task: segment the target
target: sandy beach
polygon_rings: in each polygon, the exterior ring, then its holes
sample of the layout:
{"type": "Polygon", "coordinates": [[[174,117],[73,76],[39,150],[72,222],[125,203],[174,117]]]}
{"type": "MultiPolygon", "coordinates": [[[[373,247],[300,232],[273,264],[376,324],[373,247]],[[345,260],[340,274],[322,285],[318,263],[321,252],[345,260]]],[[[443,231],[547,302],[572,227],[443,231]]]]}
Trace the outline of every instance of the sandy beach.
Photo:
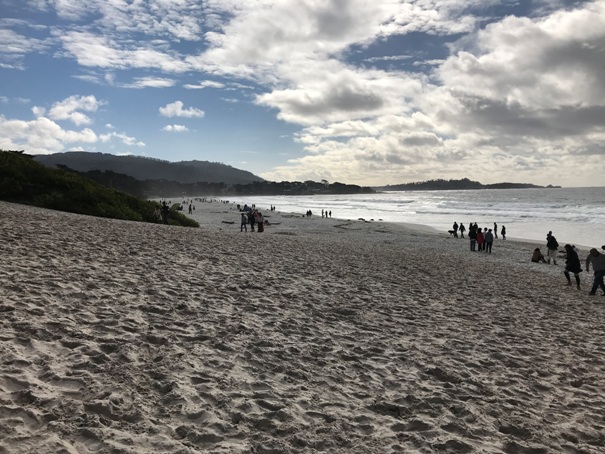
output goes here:
{"type": "Polygon", "coordinates": [[[263,233],[240,232],[239,215],[233,204],[197,203],[193,217],[202,225],[197,229],[103,219],[0,202],[0,453],[378,453],[605,453],[605,297],[588,295],[592,273],[582,273],[582,291],[565,286],[562,259],[557,266],[530,263],[531,251],[540,244],[496,240],[492,255],[468,251],[468,242],[435,231],[377,222],[350,221],[265,212],[271,224],[263,233]]]}

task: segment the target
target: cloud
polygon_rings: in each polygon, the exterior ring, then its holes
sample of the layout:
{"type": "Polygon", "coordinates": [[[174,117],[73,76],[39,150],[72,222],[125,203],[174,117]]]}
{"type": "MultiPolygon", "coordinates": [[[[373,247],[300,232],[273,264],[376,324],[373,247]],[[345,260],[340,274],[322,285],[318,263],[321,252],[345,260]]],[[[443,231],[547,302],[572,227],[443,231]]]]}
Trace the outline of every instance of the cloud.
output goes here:
{"type": "Polygon", "coordinates": [[[123,88],[133,88],[137,89],[148,88],[164,88],[171,87],[175,85],[175,81],[172,79],[161,78],[145,77],[135,79],[132,83],[124,84],[119,85],[123,88]]]}
{"type": "Polygon", "coordinates": [[[162,116],[169,117],[196,117],[200,118],[204,116],[204,111],[195,108],[191,108],[183,109],[183,105],[184,105],[182,101],[176,101],[158,109],[162,116]]]}
{"type": "Polygon", "coordinates": [[[163,128],[162,129],[163,131],[180,133],[181,132],[186,132],[190,130],[185,126],[183,125],[174,124],[176,125],[167,125],[163,128]]]}
{"type": "MultiPolygon", "coordinates": [[[[78,126],[92,123],[92,119],[80,111],[96,112],[99,107],[104,104],[104,102],[97,100],[95,96],[89,95],[91,96],[72,96],[62,101],[55,103],[48,112],[48,117],[53,120],[69,120],[78,126]]],[[[37,116],[44,115],[45,111],[39,107],[34,107],[33,110],[37,116]]]]}
{"type": "Polygon", "coordinates": [[[49,42],[31,37],[28,37],[9,29],[0,28],[0,68],[24,70],[24,56],[30,53],[37,52],[44,52],[49,48],[50,44],[49,42]]]}
{"type": "MultiPolygon", "coordinates": [[[[55,12],[61,20],[52,25],[49,38],[38,41],[23,35],[22,28],[33,24],[0,21],[0,66],[22,68],[26,53],[45,52],[54,44],[62,46],[53,56],[75,60],[86,73],[73,75],[78,81],[131,89],[166,88],[240,90],[240,95],[222,99],[244,103],[249,101],[299,130],[292,135],[300,151],[296,158],[262,175],[270,180],[324,178],[328,168],[331,181],[380,182],[467,174],[469,168],[494,180],[510,174],[533,181],[537,169],[556,168],[573,160],[577,174],[588,166],[578,157],[599,154],[605,131],[605,68],[605,1],[537,0],[523,3],[525,18],[518,14],[517,0],[285,0],[277,1],[205,0],[110,1],[38,0],[27,5],[55,12]],[[510,10],[509,16],[499,17],[492,13],[510,10]]],[[[90,110],[62,105],[50,109],[36,106],[33,111],[40,118],[69,120],[80,125],[91,124],[90,110]]],[[[177,101],[159,109],[164,117],[204,117],[204,112],[177,101]]],[[[125,134],[102,138],[138,143],[125,134]]],[[[164,131],[177,132],[177,125],[167,125],[164,131]]],[[[49,32],[38,28],[39,36],[49,32]]]]}
{"type": "Polygon", "coordinates": [[[215,88],[223,88],[226,86],[224,83],[208,80],[204,81],[199,82],[201,83],[195,84],[185,84],[183,87],[187,89],[194,89],[215,88]]]}
{"type": "Polygon", "coordinates": [[[110,132],[112,133],[102,134],[98,137],[101,142],[109,142],[114,138],[120,141],[125,145],[130,146],[144,147],[147,145],[143,141],[139,141],[135,138],[128,135],[124,133],[110,132]]]}
{"type": "Polygon", "coordinates": [[[118,40],[109,36],[99,36],[89,32],[72,31],[63,33],[56,31],[57,38],[62,41],[65,51],[65,56],[73,56],[80,65],[87,67],[96,67],[110,69],[146,68],[157,69],[170,73],[180,73],[190,70],[191,66],[172,52],[166,50],[156,42],[133,42],[129,40],[118,40]]]}
{"type": "MultiPolygon", "coordinates": [[[[71,149],[81,149],[84,144],[106,143],[115,139],[127,145],[132,146],[144,147],[145,143],[123,133],[113,132],[99,135],[89,128],[75,130],[61,127],[56,121],[69,120],[77,126],[92,124],[92,119],[81,112],[96,112],[105,102],[97,100],[95,96],[71,96],[61,101],[54,103],[48,111],[44,107],[34,106],[31,110],[37,118],[29,121],[10,119],[0,114],[0,149],[24,149],[29,154],[46,154],[65,151],[67,146],[71,149]]],[[[112,124],[105,124],[106,128],[113,129],[112,124]]]]}
{"type": "Polygon", "coordinates": [[[80,131],[68,130],[64,129],[56,123],[48,118],[44,117],[40,117],[31,121],[13,120],[7,119],[2,115],[0,115],[0,149],[25,149],[28,154],[46,154],[63,151],[66,145],[80,143],[94,143],[98,140],[98,136],[90,129],[86,128],[80,131]]]}

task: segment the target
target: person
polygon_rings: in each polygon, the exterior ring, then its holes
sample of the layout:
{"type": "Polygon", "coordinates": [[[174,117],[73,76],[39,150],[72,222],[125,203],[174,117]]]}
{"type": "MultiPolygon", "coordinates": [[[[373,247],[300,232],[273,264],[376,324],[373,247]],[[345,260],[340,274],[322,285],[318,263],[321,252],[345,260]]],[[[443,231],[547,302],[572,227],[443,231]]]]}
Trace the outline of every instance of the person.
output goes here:
{"type": "Polygon", "coordinates": [[[260,233],[264,232],[264,219],[262,214],[259,210],[259,212],[257,212],[256,222],[257,226],[257,232],[260,233]]]}
{"type": "Polygon", "coordinates": [[[489,229],[487,233],[484,235],[486,252],[490,253],[491,255],[492,249],[492,245],[494,240],[494,236],[492,232],[492,229],[489,229]]]}
{"type": "Polygon", "coordinates": [[[578,290],[580,290],[580,278],[579,273],[583,271],[581,267],[580,261],[578,255],[574,249],[570,244],[565,244],[564,248],[567,254],[566,263],[564,274],[568,282],[567,285],[570,286],[572,285],[570,277],[570,272],[574,274],[578,290]]]}
{"type": "Polygon", "coordinates": [[[541,263],[546,263],[546,262],[545,258],[540,249],[541,248],[536,248],[533,253],[531,260],[532,262],[536,263],[543,262],[541,263]]]}
{"type": "Polygon", "coordinates": [[[503,240],[506,240],[506,229],[504,225],[503,224],[501,231],[501,235],[503,240]]]}
{"type": "Polygon", "coordinates": [[[251,228],[251,232],[254,232],[254,229],[255,219],[253,211],[249,211],[247,217],[248,215],[248,220],[251,228]]]}
{"type": "Polygon", "coordinates": [[[552,259],[555,266],[557,264],[556,260],[556,256],[558,249],[559,245],[556,239],[552,233],[552,231],[549,231],[546,238],[548,243],[546,244],[547,250],[547,263],[550,264],[552,259]]]}
{"type": "Polygon", "coordinates": [[[193,210],[192,209],[192,205],[193,204],[189,203],[188,214],[190,214],[191,215],[193,210]]]}
{"type": "Polygon", "coordinates": [[[462,224],[464,223],[460,223],[459,229],[461,238],[464,238],[464,233],[466,229],[464,225],[462,224]]]}
{"type": "Polygon", "coordinates": [[[456,221],[455,221],[452,228],[453,230],[453,235],[456,239],[458,236],[458,234],[457,234],[459,226],[458,225],[456,221]]]}
{"type": "Polygon", "coordinates": [[[471,222],[469,225],[468,237],[470,241],[470,250],[475,252],[476,248],[476,240],[477,236],[475,227],[471,222]]]}
{"type": "Polygon", "coordinates": [[[498,239],[498,235],[497,224],[498,223],[494,222],[494,228],[493,230],[495,238],[498,239]]]}
{"type": "Polygon", "coordinates": [[[247,225],[248,221],[247,216],[243,213],[241,213],[241,220],[240,231],[246,231],[247,233],[247,225]]]}
{"type": "Polygon", "coordinates": [[[605,296],[605,285],[604,281],[605,271],[605,254],[600,254],[596,248],[592,248],[589,253],[586,259],[586,272],[590,271],[590,264],[592,264],[594,272],[594,279],[592,287],[588,295],[595,295],[599,285],[603,292],[603,296],[605,296]]]}
{"type": "Polygon", "coordinates": [[[169,208],[166,202],[164,201],[162,202],[161,211],[162,219],[164,224],[168,224],[168,218],[169,208]]]}
{"type": "Polygon", "coordinates": [[[484,243],[485,241],[483,232],[480,227],[479,229],[478,227],[476,234],[476,239],[478,247],[477,248],[478,251],[483,251],[484,249],[484,243]]]}

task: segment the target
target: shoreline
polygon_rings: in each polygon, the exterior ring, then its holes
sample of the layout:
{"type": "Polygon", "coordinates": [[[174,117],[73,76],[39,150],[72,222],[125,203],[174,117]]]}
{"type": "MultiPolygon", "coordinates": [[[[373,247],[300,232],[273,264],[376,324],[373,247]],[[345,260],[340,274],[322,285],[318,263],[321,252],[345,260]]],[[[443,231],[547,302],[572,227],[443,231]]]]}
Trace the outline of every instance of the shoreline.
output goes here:
{"type": "Polygon", "coordinates": [[[0,437],[9,453],[149,452],[249,454],[329,452],[339,454],[377,454],[403,452],[600,452],[605,425],[602,415],[605,404],[605,297],[587,295],[589,276],[582,272],[582,292],[564,285],[563,267],[531,263],[524,243],[500,241],[492,254],[470,253],[454,239],[386,223],[299,218],[277,213],[263,234],[239,232],[235,209],[217,204],[196,207],[196,215],[203,221],[200,229],[99,218],[0,202],[2,271],[0,313],[0,437]]]}
{"type": "MultiPolygon", "coordinates": [[[[314,214],[310,219],[328,221],[334,220],[342,222],[361,222],[391,225],[395,228],[399,228],[434,234],[440,237],[448,237],[447,233],[429,225],[404,222],[395,222],[371,219],[371,220],[350,219],[337,217],[329,218],[322,218],[321,215],[314,214]]],[[[545,253],[546,249],[546,240],[539,242],[535,240],[516,236],[510,237],[507,234],[507,239],[503,241],[500,237],[494,242],[511,241],[531,246],[530,255],[537,246],[545,253]]],[[[281,215],[291,218],[298,218],[305,219],[302,214],[278,210],[272,213],[267,207],[259,209],[270,219],[271,216],[281,215]]],[[[205,204],[215,204],[220,208],[231,207],[227,212],[223,210],[224,214],[228,214],[231,210],[236,212],[237,203],[229,201],[219,202],[217,198],[213,197],[208,197],[214,201],[197,202],[205,204]]],[[[581,253],[587,255],[589,250],[594,247],[601,251],[600,246],[590,246],[577,243],[572,243],[579,249],[581,253]]],[[[182,210],[184,214],[200,222],[200,218],[194,211],[193,216],[187,215],[186,210],[182,210]]],[[[562,251],[565,243],[560,243],[560,247],[559,251],[562,251]]],[[[465,235],[465,238],[458,238],[458,240],[466,240],[468,243],[468,239],[465,235]]],[[[236,223],[239,227],[239,220],[234,217],[236,223]]],[[[580,257],[582,261],[587,257],[580,257]]],[[[457,239],[451,236],[452,239],[457,239]]]]}

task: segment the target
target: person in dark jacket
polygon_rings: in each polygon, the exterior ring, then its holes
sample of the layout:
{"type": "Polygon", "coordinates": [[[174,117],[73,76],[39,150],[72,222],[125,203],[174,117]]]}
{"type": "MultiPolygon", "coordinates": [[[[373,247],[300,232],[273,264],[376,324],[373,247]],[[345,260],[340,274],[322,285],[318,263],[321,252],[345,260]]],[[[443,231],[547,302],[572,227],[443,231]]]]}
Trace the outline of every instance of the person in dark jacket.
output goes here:
{"type": "Polygon", "coordinates": [[[579,258],[577,254],[571,245],[567,244],[564,247],[567,255],[566,262],[566,266],[564,272],[564,274],[568,282],[566,286],[571,286],[572,284],[570,277],[570,273],[574,274],[578,290],[580,290],[580,280],[579,273],[583,271],[580,262],[579,258]]]}
{"type": "Polygon", "coordinates": [[[546,263],[544,256],[541,251],[540,248],[536,248],[533,253],[531,261],[535,263],[541,263],[539,262],[546,263]]]}
{"type": "Polygon", "coordinates": [[[474,223],[469,223],[468,237],[470,241],[470,250],[472,251],[476,251],[476,243],[477,233],[476,227],[472,224],[474,223]]]}
{"type": "Polygon", "coordinates": [[[556,256],[559,246],[559,244],[556,239],[554,235],[552,235],[552,231],[549,231],[546,238],[547,240],[547,250],[548,264],[550,264],[552,259],[554,264],[557,264],[556,260],[556,256]]]}

